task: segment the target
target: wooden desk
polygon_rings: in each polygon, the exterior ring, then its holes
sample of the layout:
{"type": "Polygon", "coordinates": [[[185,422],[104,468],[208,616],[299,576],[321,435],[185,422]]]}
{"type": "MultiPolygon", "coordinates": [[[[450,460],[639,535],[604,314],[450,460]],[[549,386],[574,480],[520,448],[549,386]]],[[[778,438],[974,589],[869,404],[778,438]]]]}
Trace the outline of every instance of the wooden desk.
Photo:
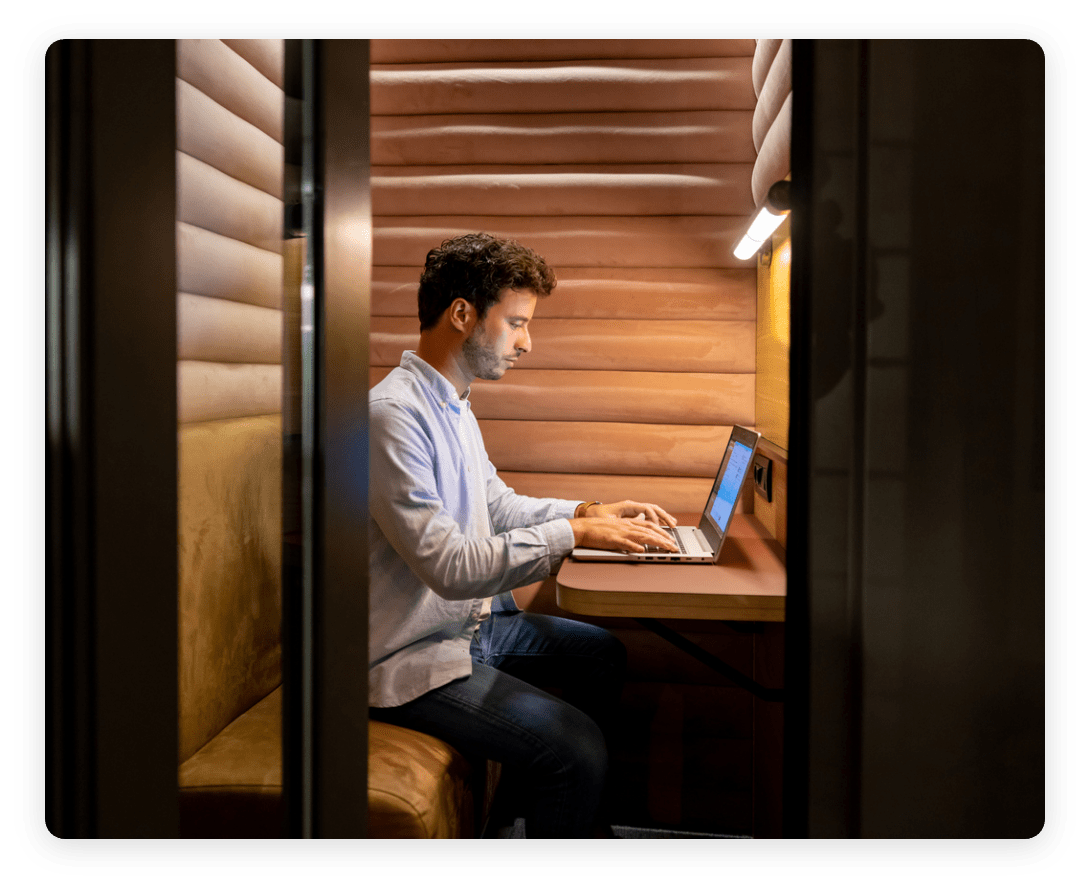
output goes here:
{"type": "MultiPolygon", "coordinates": [[[[561,565],[556,582],[556,603],[567,611],[580,615],[655,619],[705,619],[739,621],[783,622],[786,585],[785,555],[781,547],[761,526],[751,514],[739,514],[733,519],[721,564],[699,565],[580,562],[569,558],[561,565]]],[[[692,524],[694,517],[678,517],[682,524],[692,524]]]]}

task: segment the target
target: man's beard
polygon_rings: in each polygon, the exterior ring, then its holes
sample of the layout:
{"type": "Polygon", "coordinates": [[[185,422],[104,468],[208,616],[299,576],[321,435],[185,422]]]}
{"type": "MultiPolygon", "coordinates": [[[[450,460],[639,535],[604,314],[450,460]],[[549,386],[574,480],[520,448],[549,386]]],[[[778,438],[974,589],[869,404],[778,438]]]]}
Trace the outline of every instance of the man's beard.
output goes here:
{"type": "Polygon", "coordinates": [[[478,326],[463,344],[462,351],[468,367],[475,377],[487,380],[499,380],[507,370],[505,360],[496,354],[494,349],[488,347],[483,343],[482,329],[478,326]]]}

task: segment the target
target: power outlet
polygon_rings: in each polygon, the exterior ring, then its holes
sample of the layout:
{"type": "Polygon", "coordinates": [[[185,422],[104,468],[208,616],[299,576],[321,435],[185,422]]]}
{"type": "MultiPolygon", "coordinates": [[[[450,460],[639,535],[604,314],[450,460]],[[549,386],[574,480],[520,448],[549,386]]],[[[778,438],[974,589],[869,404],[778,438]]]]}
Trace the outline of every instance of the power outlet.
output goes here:
{"type": "Polygon", "coordinates": [[[772,499],[772,483],[771,479],[772,469],[772,460],[766,456],[758,454],[754,458],[753,470],[755,491],[769,503],[772,499]]]}

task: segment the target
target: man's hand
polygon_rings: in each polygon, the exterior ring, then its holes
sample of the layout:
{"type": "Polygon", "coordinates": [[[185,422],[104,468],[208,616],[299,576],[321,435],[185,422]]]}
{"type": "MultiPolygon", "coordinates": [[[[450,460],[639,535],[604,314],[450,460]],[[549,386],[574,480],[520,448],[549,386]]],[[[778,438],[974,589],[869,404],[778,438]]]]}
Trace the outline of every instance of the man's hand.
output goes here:
{"type": "Polygon", "coordinates": [[[627,500],[611,504],[600,504],[588,506],[585,512],[586,517],[642,518],[661,526],[677,527],[677,520],[657,505],[627,500]]]}
{"type": "Polygon", "coordinates": [[[661,530],[663,526],[677,527],[677,520],[657,505],[627,500],[610,504],[597,504],[588,506],[582,517],[570,520],[575,534],[576,546],[630,552],[644,552],[650,547],[657,547],[676,553],[678,549],[672,537],[661,530]]]}

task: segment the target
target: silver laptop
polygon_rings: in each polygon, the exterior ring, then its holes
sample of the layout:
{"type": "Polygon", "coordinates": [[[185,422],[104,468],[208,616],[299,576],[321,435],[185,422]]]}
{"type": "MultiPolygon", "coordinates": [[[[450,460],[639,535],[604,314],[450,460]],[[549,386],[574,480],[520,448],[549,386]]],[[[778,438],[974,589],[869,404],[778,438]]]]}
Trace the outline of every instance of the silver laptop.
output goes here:
{"type": "Polygon", "coordinates": [[[673,536],[679,547],[678,553],[655,548],[643,553],[633,553],[577,547],[572,553],[572,558],[588,561],[652,562],[671,563],[713,563],[718,559],[727,535],[727,531],[741,495],[742,487],[751,469],[760,433],[735,425],[725,450],[717,475],[701,517],[699,526],[682,526],[664,529],[673,536]]]}

